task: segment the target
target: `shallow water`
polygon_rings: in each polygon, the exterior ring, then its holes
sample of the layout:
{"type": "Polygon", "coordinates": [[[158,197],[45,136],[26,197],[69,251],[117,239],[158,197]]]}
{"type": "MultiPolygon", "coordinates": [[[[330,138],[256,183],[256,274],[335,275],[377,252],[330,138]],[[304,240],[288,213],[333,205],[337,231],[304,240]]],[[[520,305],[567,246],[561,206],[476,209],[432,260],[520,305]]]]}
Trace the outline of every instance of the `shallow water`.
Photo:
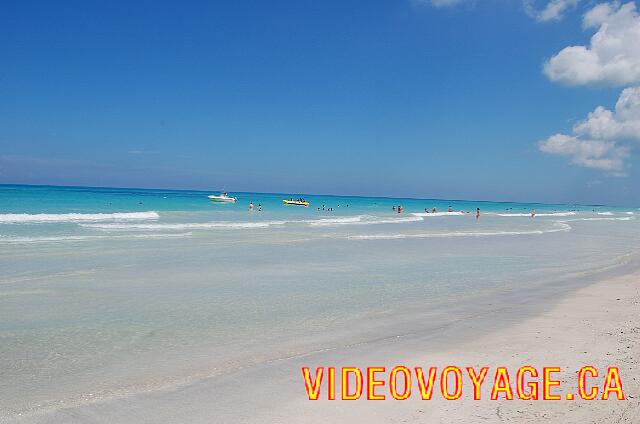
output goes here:
{"type": "Polygon", "coordinates": [[[212,204],[204,192],[0,186],[0,407],[7,415],[152,389],[224,372],[274,358],[396,334],[413,319],[447,320],[446,305],[534,288],[560,286],[605,269],[613,270],[631,261],[640,245],[638,209],[605,207],[404,199],[385,199],[239,193],[237,205],[212,204]],[[311,208],[283,206],[281,199],[304,197],[311,201],[311,208]],[[424,214],[424,208],[445,211],[450,206],[461,213],[424,214]],[[262,205],[263,212],[246,210],[249,200],[262,205]],[[393,204],[406,207],[403,214],[392,211],[393,204]],[[478,221],[472,212],[480,206],[482,216],[478,221]]]}

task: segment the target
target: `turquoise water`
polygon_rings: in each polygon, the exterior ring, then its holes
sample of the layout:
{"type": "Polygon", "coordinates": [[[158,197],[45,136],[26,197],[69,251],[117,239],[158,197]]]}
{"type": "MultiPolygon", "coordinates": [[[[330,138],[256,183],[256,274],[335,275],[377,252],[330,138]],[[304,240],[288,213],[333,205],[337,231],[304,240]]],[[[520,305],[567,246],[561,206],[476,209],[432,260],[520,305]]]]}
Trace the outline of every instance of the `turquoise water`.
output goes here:
{"type": "Polygon", "coordinates": [[[306,215],[293,208],[283,208],[282,199],[303,197],[311,202],[310,210],[315,210],[319,207],[334,208],[334,213],[340,212],[350,214],[371,212],[388,213],[394,205],[404,205],[407,210],[422,212],[426,208],[444,211],[451,205],[455,211],[475,211],[477,206],[486,211],[499,212],[511,210],[529,212],[533,207],[539,211],[590,210],[611,210],[611,207],[551,204],[426,199],[355,197],[304,194],[300,193],[269,194],[265,193],[231,193],[239,199],[236,205],[221,205],[206,201],[206,196],[214,193],[199,191],[72,187],[0,185],[0,213],[84,213],[135,212],[151,210],[161,211],[210,212],[222,217],[239,217],[233,213],[244,212],[250,202],[263,205],[265,211],[285,216],[306,215]]]}
{"type": "MultiPolygon", "coordinates": [[[[224,204],[208,201],[207,192],[195,191],[40,186],[6,186],[0,186],[0,243],[57,242],[115,238],[191,237],[194,231],[221,231],[226,229],[269,228],[275,231],[303,227],[309,229],[347,227],[351,230],[369,225],[407,224],[421,222],[426,218],[439,218],[449,210],[472,216],[479,207],[483,216],[528,216],[535,209],[539,218],[552,214],[558,217],[566,214],[583,213],[589,214],[606,213],[631,214],[632,209],[601,206],[559,205],[428,199],[403,199],[307,195],[298,193],[284,194],[232,193],[239,201],[234,204],[224,204]],[[309,208],[282,205],[282,199],[306,198],[311,204],[309,208]],[[399,215],[393,208],[401,204],[405,210],[399,215]],[[418,216],[435,208],[438,214],[418,216]],[[254,202],[254,209],[251,213],[248,208],[250,202],[254,202]]],[[[497,221],[491,228],[499,232],[504,224],[514,227],[514,231],[535,231],[538,226],[522,221],[517,222],[497,221]]],[[[439,220],[436,229],[448,229],[450,222],[439,220]]],[[[455,224],[472,225],[473,221],[459,221],[455,224]]],[[[539,226],[544,232],[549,229],[547,224],[539,226]]]]}
{"type": "Polygon", "coordinates": [[[448,307],[538,289],[553,290],[634,264],[640,244],[639,209],[601,206],[555,205],[461,201],[319,196],[296,194],[231,193],[239,199],[235,205],[210,203],[205,192],[186,191],[0,186],[0,411],[7,416],[151,390],[222,373],[285,356],[359,342],[446,323],[448,307]],[[282,205],[282,199],[304,197],[312,203],[309,208],[282,205]],[[247,211],[250,200],[264,210],[247,211]],[[404,205],[404,213],[393,212],[393,205],[404,205]],[[435,206],[438,214],[424,214],[435,206]],[[480,207],[480,220],[473,212],[480,207]]]}

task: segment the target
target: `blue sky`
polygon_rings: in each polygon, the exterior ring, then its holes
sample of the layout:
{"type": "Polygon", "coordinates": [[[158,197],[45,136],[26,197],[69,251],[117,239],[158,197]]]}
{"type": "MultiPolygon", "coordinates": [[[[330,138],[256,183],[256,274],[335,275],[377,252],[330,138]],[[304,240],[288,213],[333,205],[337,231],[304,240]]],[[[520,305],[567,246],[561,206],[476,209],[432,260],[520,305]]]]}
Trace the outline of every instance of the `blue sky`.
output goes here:
{"type": "MultiPolygon", "coordinates": [[[[301,1],[111,2],[103,1],[34,2],[26,1],[4,4],[0,22],[0,183],[17,183],[211,189],[535,201],[640,205],[639,173],[633,120],[624,122],[624,131],[601,133],[580,126],[598,106],[612,111],[623,91],[640,81],[637,76],[598,68],[587,76],[571,74],[574,56],[559,54],[566,46],[589,46],[590,38],[617,9],[593,12],[589,27],[583,17],[597,5],[590,1],[553,0],[568,5],[550,18],[541,16],[549,2],[506,0],[469,1],[461,0],[301,1]]],[[[619,26],[635,37],[633,16],[619,26]]]]}

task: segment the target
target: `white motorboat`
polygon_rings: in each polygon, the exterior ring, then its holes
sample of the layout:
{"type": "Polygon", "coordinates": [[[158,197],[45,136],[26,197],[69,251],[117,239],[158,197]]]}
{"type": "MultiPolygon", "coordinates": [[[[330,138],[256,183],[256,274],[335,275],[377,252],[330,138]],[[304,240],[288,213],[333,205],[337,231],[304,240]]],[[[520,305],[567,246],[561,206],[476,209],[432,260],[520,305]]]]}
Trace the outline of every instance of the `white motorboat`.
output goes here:
{"type": "Polygon", "coordinates": [[[211,201],[216,202],[230,203],[234,203],[238,200],[237,199],[236,197],[229,196],[229,194],[225,192],[218,195],[209,195],[208,197],[211,201]]]}

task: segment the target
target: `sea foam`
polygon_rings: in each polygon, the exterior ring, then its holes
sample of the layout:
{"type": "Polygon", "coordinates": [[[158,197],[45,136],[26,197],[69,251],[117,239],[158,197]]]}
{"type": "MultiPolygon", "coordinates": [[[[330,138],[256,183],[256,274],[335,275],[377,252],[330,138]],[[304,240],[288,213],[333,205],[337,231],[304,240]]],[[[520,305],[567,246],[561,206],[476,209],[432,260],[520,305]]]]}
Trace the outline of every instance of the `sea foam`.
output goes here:
{"type": "Polygon", "coordinates": [[[193,235],[190,231],[186,233],[148,234],[117,235],[115,236],[75,236],[71,235],[67,236],[46,236],[24,237],[12,237],[0,236],[0,244],[27,244],[50,243],[75,242],[80,242],[97,240],[144,239],[186,238],[193,235]]]}
{"type": "Polygon", "coordinates": [[[358,215],[360,216],[350,217],[324,218],[317,220],[302,221],[312,226],[327,226],[350,225],[369,225],[392,224],[396,224],[421,221],[424,220],[418,216],[383,217],[380,217],[368,215],[358,215]]]}
{"type": "Polygon", "coordinates": [[[559,232],[569,232],[572,228],[569,224],[559,222],[554,224],[554,228],[546,230],[512,231],[498,231],[476,232],[467,232],[461,231],[457,232],[435,233],[415,233],[391,234],[352,235],[346,238],[353,240],[389,240],[400,239],[423,238],[442,238],[465,237],[480,237],[503,236],[530,235],[538,235],[559,232]]]}
{"type": "Polygon", "coordinates": [[[467,214],[464,212],[459,211],[455,211],[453,212],[428,212],[412,213],[413,216],[420,217],[430,217],[449,216],[463,216],[467,214]]]}
{"type": "Polygon", "coordinates": [[[145,212],[107,213],[95,213],[91,214],[79,213],[49,214],[28,214],[24,213],[16,214],[0,214],[0,224],[34,223],[63,222],[91,221],[128,220],[155,220],[159,218],[158,212],[154,211],[147,211],[145,212]]]}
{"type": "Polygon", "coordinates": [[[564,222],[585,221],[628,221],[633,220],[636,218],[631,216],[626,216],[628,217],[595,217],[579,218],[562,221],[564,222]]]}
{"type": "Polygon", "coordinates": [[[155,223],[151,224],[145,223],[116,223],[94,224],[80,224],[80,226],[87,228],[91,228],[103,230],[175,230],[198,229],[237,229],[260,228],[267,228],[273,225],[283,225],[288,221],[270,221],[248,222],[215,221],[203,222],[199,223],[195,222],[185,223],[155,223]]]}
{"type": "MultiPolygon", "coordinates": [[[[573,216],[577,213],[573,211],[567,211],[569,212],[564,212],[542,213],[536,213],[535,216],[538,217],[556,217],[573,216]]],[[[489,215],[493,215],[503,217],[531,217],[531,213],[486,213],[489,215]]]]}

